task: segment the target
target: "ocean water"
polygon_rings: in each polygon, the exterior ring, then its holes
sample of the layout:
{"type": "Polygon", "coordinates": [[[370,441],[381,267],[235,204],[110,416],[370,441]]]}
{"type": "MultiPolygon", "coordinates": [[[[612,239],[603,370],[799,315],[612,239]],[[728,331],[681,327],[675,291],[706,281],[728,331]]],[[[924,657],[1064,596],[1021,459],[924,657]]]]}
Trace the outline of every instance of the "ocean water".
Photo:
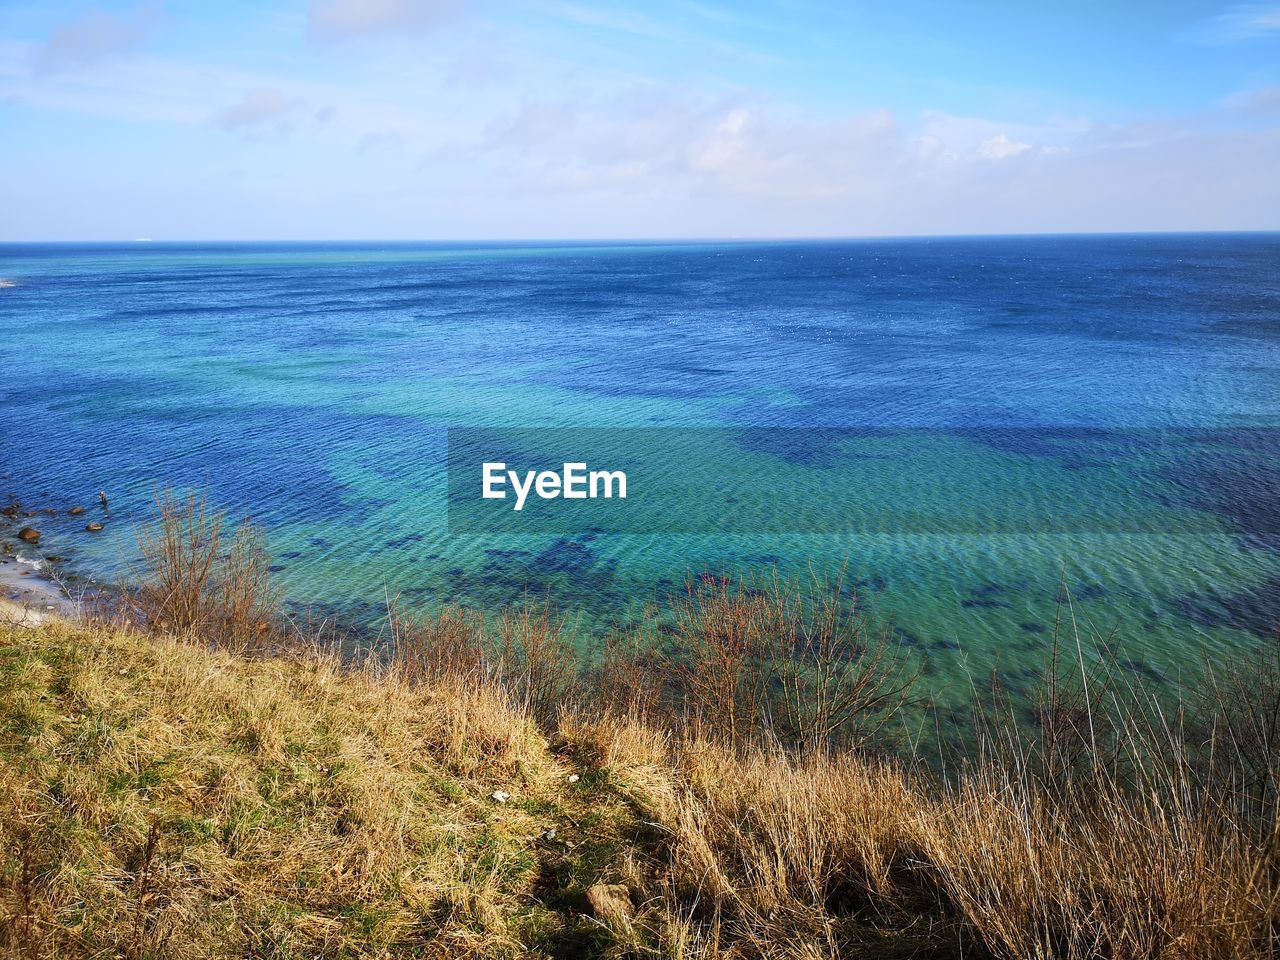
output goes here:
{"type": "MultiPolygon", "coordinates": [[[[411,605],[455,601],[494,606],[533,592],[581,615],[583,645],[700,573],[777,569],[797,575],[840,567],[899,643],[922,653],[940,689],[956,691],[997,669],[1014,689],[1033,676],[1062,617],[1121,650],[1130,669],[1158,678],[1257,644],[1280,619],[1280,235],[1169,235],[762,243],[518,245],[268,244],[0,245],[0,330],[6,343],[0,387],[0,496],[61,509],[107,490],[112,508],[103,534],[85,534],[82,518],[42,518],[43,548],[86,576],[118,578],[134,559],[133,530],[158,483],[207,488],[212,501],[263,524],[290,602],[373,622],[390,592],[411,605]],[[507,515],[494,527],[452,514],[449,457],[470,428],[488,428],[505,449],[529,451],[528,428],[590,428],[583,443],[634,461],[640,473],[680,449],[682,473],[666,462],[622,524],[558,514],[507,515]]],[[[556,432],[532,432],[554,456],[556,432]]]]}

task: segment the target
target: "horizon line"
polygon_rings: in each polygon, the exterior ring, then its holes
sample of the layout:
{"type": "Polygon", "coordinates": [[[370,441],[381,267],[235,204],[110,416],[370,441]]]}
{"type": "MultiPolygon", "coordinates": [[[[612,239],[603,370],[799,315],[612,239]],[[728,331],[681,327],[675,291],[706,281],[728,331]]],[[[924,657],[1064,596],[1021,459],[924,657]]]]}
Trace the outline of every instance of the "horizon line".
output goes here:
{"type": "Polygon", "coordinates": [[[480,237],[408,238],[404,237],[342,238],[169,238],[135,237],[55,239],[0,239],[0,245],[43,244],[116,244],[122,245],[221,244],[491,244],[664,244],[830,242],[905,240],[1066,238],[1071,237],[1215,236],[1280,234],[1280,227],[1266,228],[1064,231],[949,233],[769,235],[741,235],[673,237],[663,236],[535,237],[480,237]]]}

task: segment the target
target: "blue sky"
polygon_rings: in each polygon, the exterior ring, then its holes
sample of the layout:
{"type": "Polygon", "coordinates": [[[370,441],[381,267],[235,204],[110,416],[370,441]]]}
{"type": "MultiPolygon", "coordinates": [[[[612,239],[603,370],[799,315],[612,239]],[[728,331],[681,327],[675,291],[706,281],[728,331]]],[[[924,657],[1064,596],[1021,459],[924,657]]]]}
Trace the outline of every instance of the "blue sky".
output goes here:
{"type": "Polygon", "coordinates": [[[808,236],[1280,228],[1280,3],[993,3],[664,0],[632,3],[577,0],[249,0],[3,1],[0,5],[0,239],[379,239],[808,236]]]}

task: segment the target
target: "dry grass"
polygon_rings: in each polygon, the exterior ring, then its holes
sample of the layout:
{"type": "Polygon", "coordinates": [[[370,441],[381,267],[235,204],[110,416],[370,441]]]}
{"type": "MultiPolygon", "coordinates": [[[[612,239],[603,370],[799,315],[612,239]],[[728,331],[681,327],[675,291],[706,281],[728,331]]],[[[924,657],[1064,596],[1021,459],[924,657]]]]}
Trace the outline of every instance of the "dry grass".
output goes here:
{"type": "Polygon", "coordinates": [[[51,623],[0,631],[0,831],[4,852],[0,905],[0,945],[12,956],[506,956],[1172,958],[1276,956],[1280,907],[1275,822],[1205,775],[1202,760],[1169,741],[1158,763],[1094,768],[1085,791],[1053,790],[1029,760],[1008,764],[992,749],[946,780],[904,763],[833,751],[788,752],[582,709],[563,713],[557,731],[544,733],[519,698],[491,679],[428,671],[410,677],[374,661],[346,664],[314,651],[247,658],[180,640],[85,624],[51,623]],[[624,922],[593,919],[584,892],[596,882],[625,885],[636,912],[624,922]]]}
{"type": "Polygon", "coordinates": [[[1137,791],[1099,769],[1084,802],[1058,799],[1038,779],[981,760],[962,776],[944,781],[895,763],[879,763],[856,757],[730,751],[718,743],[677,739],[656,743],[647,729],[609,721],[578,729],[623,790],[665,833],[665,850],[646,889],[652,897],[635,924],[638,940],[664,953],[703,957],[861,957],[1140,958],[1265,958],[1280,954],[1280,871],[1274,827],[1258,830],[1240,818],[1231,798],[1207,793],[1191,781],[1191,763],[1177,765],[1189,779],[1173,784],[1160,777],[1137,791]]]}
{"type": "MultiPolygon", "coordinates": [[[[94,626],[50,624],[0,631],[0,842],[5,880],[0,895],[0,948],[15,956],[520,956],[544,943],[595,935],[592,924],[542,906],[534,892],[547,864],[562,860],[584,817],[592,823],[591,845],[609,840],[625,807],[607,794],[597,803],[567,784],[572,768],[555,758],[528,715],[495,687],[409,684],[373,664],[344,667],[319,653],[246,659],[187,643],[94,626]],[[551,847],[541,837],[552,827],[563,840],[551,847]]],[[[597,878],[588,875],[564,884],[570,893],[597,878]]]]}
{"type": "Polygon", "coordinates": [[[411,617],[392,608],[391,656],[351,661],[298,644],[268,652],[228,640],[226,612],[259,609],[218,598],[226,576],[197,503],[172,513],[181,542],[162,539],[150,594],[174,612],[127,626],[61,622],[0,626],[0,950],[13,957],[662,957],[666,958],[989,957],[1011,960],[1250,960],[1280,956],[1280,848],[1276,814],[1276,717],[1280,715],[1280,661],[1272,650],[1255,664],[1211,671],[1170,704],[1090,670],[1072,674],[1055,652],[1032,723],[993,711],[972,750],[943,772],[877,749],[879,733],[908,696],[909,669],[886,651],[844,590],[830,583],[807,594],[781,584],[700,583],[676,608],[674,635],[684,657],[660,649],[643,630],[617,638],[590,669],[572,659],[572,625],[538,604],[491,618],[453,608],[411,617]]]}

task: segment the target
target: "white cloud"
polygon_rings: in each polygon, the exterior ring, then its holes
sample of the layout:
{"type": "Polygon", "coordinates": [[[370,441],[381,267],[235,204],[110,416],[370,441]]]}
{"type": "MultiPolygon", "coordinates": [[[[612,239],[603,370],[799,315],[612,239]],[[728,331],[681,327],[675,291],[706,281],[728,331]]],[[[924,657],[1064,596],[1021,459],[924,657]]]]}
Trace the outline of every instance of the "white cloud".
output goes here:
{"type": "Polygon", "coordinates": [[[1071,142],[1095,127],[1086,117],[1055,117],[1040,123],[1012,123],[996,119],[962,116],[931,111],[924,114],[920,123],[920,134],[937,138],[944,145],[949,158],[954,160],[966,157],[994,158],[985,156],[989,152],[998,152],[1020,144],[1053,146],[1071,142]]]}
{"type": "Polygon", "coordinates": [[[1212,229],[1258,226],[1280,218],[1280,187],[1268,173],[1280,163],[1280,131],[1226,131],[1199,119],[1105,126],[1071,118],[1032,126],[930,113],[913,124],[883,109],[842,117],[812,116],[780,103],[741,96],[700,100],[678,89],[645,87],[548,103],[510,115],[470,142],[456,141],[426,158],[418,174],[434,182],[483,185],[489,200],[523,223],[546,203],[555,205],[559,235],[600,235],[590,212],[609,211],[610,235],[813,235],[1133,229],[1212,229]],[[534,115],[573,119],[553,126],[529,121],[534,115]],[[1206,183],[1204,169],[1223,171],[1206,183]]]}
{"type": "Polygon", "coordinates": [[[897,164],[914,164],[914,148],[889,111],[874,111],[829,122],[792,113],[775,105],[732,100],[688,98],[677,92],[644,88],[612,97],[528,104],[514,115],[490,127],[482,137],[469,143],[455,142],[428,159],[448,160],[475,171],[486,169],[516,190],[536,192],[616,192],[654,195],[696,193],[708,195],[813,197],[872,191],[897,164]]]}
{"type": "Polygon", "coordinates": [[[744,129],[750,117],[750,113],[747,109],[737,108],[729,111],[715,127],[705,141],[694,145],[691,154],[691,165],[694,169],[706,172],[714,172],[728,167],[735,159],[743,148],[744,140],[744,129]]]}
{"type": "Polygon", "coordinates": [[[338,39],[367,34],[391,32],[419,32],[432,29],[452,18],[459,10],[459,0],[311,0],[308,23],[313,35],[327,39],[338,39]]]}
{"type": "Polygon", "coordinates": [[[258,130],[269,127],[281,130],[293,114],[304,106],[304,102],[296,97],[290,97],[275,87],[261,87],[247,91],[241,99],[218,114],[216,120],[219,126],[229,131],[258,130]]]}
{"type": "MultiPolygon", "coordinates": [[[[34,76],[30,69],[38,44],[0,40],[0,99],[68,115],[62,129],[75,130],[73,114],[144,124],[204,128],[167,138],[175,154],[193,162],[162,165],[176,195],[193,198],[182,232],[215,236],[255,231],[257,236],[652,236],[877,234],[1000,231],[1245,228],[1280,224],[1280,131],[1262,113],[1280,102],[1274,88],[1242,92],[1195,116],[1103,125],[1079,117],[975,116],[870,110],[822,113],[726,84],[665,84],[576,62],[572,55],[534,54],[536,33],[497,44],[487,24],[463,22],[440,57],[423,57],[420,43],[343,51],[343,70],[317,71],[314,56],[332,57],[335,50],[301,49],[263,66],[104,53],[93,70],[34,76]],[[250,156],[243,142],[287,131],[290,137],[250,156]],[[319,190],[347,200],[320,211],[311,201],[319,190]],[[458,66],[472,51],[481,67],[473,78],[458,66]],[[237,135],[209,138],[210,124],[237,135]],[[497,49],[499,70],[484,62],[497,49]]],[[[346,25],[348,34],[385,28],[403,15],[402,4],[375,5],[346,25]]],[[[130,128],[120,125],[104,147],[160,170],[130,128]]],[[[39,158],[61,156],[62,147],[35,139],[10,167],[31,180],[39,158]]],[[[103,163],[94,172],[50,175],[46,182],[110,182],[117,164],[103,163]]],[[[54,230],[32,215],[3,228],[17,235],[54,230]]],[[[295,44],[305,26],[296,17],[283,26],[295,44]]]]}
{"type": "Polygon", "coordinates": [[[158,19],[150,8],[140,8],[126,18],[98,8],[92,8],[62,25],[32,54],[32,66],[38,73],[49,74],[85,67],[107,59],[134,51],[141,46],[158,19]]]}
{"type": "Polygon", "coordinates": [[[997,160],[1017,156],[1032,149],[1032,144],[1010,140],[1006,133],[1001,133],[996,136],[982,142],[978,150],[978,155],[985,159],[997,160]]]}
{"type": "Polygon", "coordinates": [[[920,184],[957,184],[974,165],[1026,155],[1060,157],[1096,129],[1083,121],[1071,120],[1036,127],[930,113],[913,125],[883,109],[840,117],[813,116],[776,102],[742,96],[705,99],[691,96],[678,89],[643,86],[624,92],[555,101],[533,101],[487,126],[482,135],[470,141],[455,141],[427,156],[426,167],[439,160],[478,172],[488,170],[518,191],[585,192],[752,197],[764,199],[861,198],[914,195],[920,184]]]}

